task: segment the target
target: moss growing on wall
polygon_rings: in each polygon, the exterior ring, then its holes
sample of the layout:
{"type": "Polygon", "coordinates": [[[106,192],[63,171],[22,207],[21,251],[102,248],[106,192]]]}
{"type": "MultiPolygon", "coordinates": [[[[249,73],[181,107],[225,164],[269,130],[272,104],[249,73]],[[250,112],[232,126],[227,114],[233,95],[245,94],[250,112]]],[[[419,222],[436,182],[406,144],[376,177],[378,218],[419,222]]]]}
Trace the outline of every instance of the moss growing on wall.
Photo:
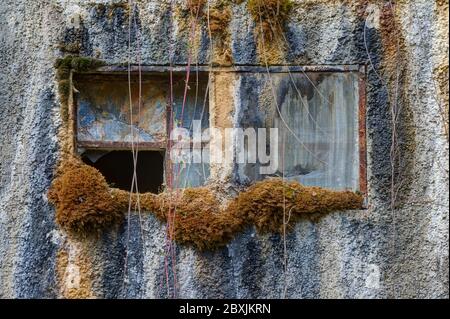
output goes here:
{"type": "Polygon", "coordinates": [[[61,104],[61,116],[64,122],[66,123],[68,119],[68,101],[71,89],[70,78],[71,71],[80,72],[85,72],[96,68],[105,65],[103,61],[88,57],[72,56],[70,55],[63,58],[57,59],[54,65],[56,69],[56,76],[58,87],[58,92],[61,104]]]}
{"type": "Polygon", "coordinates": [[[196,56],[201,42],[202,29],[203,27],[208,37],[211,36],[212,44],[212,65],[230,65],[233,63],[231,49],[231,35],[229,29],[229,25],[231,21],[231,5],[234,1],[224,0],[215,1],[208,6],[206,0],[194,0],[185,2],[183,5],[176,7],[175,14],[179,20],[178,26],[180,31],[184,32],[188,38],[188,47],[193,48],[196,56]],[[192,39],[192,27],[196,28],[195,37],[192,39]]]}
{"type": "Polygon", "coordinates": [[[122,219],[123,215],[120,211],[119,207],[113,198],[105,179],[99,171],[74,159],[65,160],[59,171],[58,176],[54,181],[48,195],[49,200],[56,206],[56,221],[64,229],[80,234],[86,234],[95,233],[113,224],[122,219]]]}
{"type": "Polygon", "coordinates": [[[329,213],[333,211],[352,209],[361,209],[363,197],[357,193],[349,191],[334,191],[318,187],[306,187],[295,181],[284,181],[279,178],[269,179],[256,183],[240,194],[235,201],[231,202],[229,209],[236,214],[243,215],[245,220],[254,224],[260,232],[283,232],[283,214],[289,222],[287,228],[292,228],[296,221],[305,214],[320,213],[329,213]]]}
{"type": "MultiPolygon", "coordinates": [[[[282,63],[285,49],[284,37],[279,34],[284,31],[284,27],[294,6],[293,0],[247,0],[247,7],[249,12],[256,24],[255,33],[259,41],[258,46],[259,55],[263,57],[262,60],[270,64],[278,64],[282,63]]],[[[188,0],[178,11],[177,16],[181,17],[180,30],[188,31],[186,20],[200,18],[202,22],[208,26],[208,31],[213,39],[214,43],[213,54],[213,64],[218,65],[231,65],[233,61],[231,50],[231,36],[228,27],[232,17],[231,5],[239,5],[245,1],[239,0],[217,0],[208,7],[206,0],[188,0]]]]}
{"type": "MultiPolygon", "coordinates": [[[[169,233],[172,238],[182,244],[192,245],[199,249],[213,249],[226,245],[239,231],[254,224],[259,232],[282,232],[284,227],[283,220],[290,219],[286,226],[289,230],[301,215],[315,213],[326,213],[337,210],[358,209],[362,207],[363,196],[349,191],[333,191],[315,187],[305,187],[296,182],[289,182],[278,179],[268,179],[254,184],[229,202],[225,207],[221,207],[220,202],[212,190],[206,187],[186,189],[158,194],[139,194],[140,210],[152,212],[161,221],[170,220],[173,228],[169,233]]],[[[131,203],[131,208],[136,207],[138,196],[119,189],[110,189],[100,172],[76,159],[71,159],[62,165],[49,193],[49,199],[56,207],[56,221],[60,226],[69,231],[83,234],[96,233],[122,220],[131,203]]]]}
{"type": "Polygon", "coordinates": [[[59,70],[72,70],[76,72],[85,72],[98,67],[105,65],[103,61],[89,57],[74,56],[70,56],[70,55],[63,58],[57,59],[55,63],[55,68],[59,70]]]}
{"type": "Polygon", "coordinates": [[[263,37],[264,35],[267,39],[271,39],[281,30],[277,30],[283,27],[288,18],[290,13],[293,8],[293,2],[290,0],[249,0],[247,6],[249,11],[255,22],[263,32],[263,37]]]}
{"type": "Polygon", "coordinates": [[[283,33],[290,14],[294,6],[292,0],[248,0],[247,7],[249,12],[255,22],[255,36],[257,40],[257,48],[260,61],[265,64],[284,64],[287,47],[285,37],[283,33]]]}
{"type": "Polygon", "coordinates": [[[231,35],[229,29],[229,25],[231,21],[231,7],[224,2],[221,2],[211,8],[210,8],[208,16],[205,17],[206,23],[209,23],[209,30],[211,34],[212,39],[214,43],[214,58],[213,63],[219,65],[231,65],[233,61],[232,57],[231,46],[231,35]]]}
{"type": "Polygon", "coordinates": [[[186,4],[188,11],[189,9],[192,13],[193,12],[201,11],[204,7],[207,1],[205,0],[187,0],[186,4]]]}
{"type": "Polygon", "coordinates": [[[247,224],[243,215],[239,215],[237,211],[227,209],[221,209],[219,202],[215,194],[207,187],[187,189],[178,194],[174,193],[163,193],[158,197],[159,203],[158,203],[160,214],[164,214],[165,219],[171,218],[173,227],[173,232],[169,233],[173,239],[181,244],[191,245],[201,250],[209,249],[210,250],[220,247],[228,243],[238,231],[244,228],[247,224]]]}
{"type": "Polygon", "coordinates": [[[209,10],[209,28],[213,36],[223,37],[227,32],[226,31],[231,20],[231,11],[230,7],[224,4],[220,4],[213,7],[209,10]]]}

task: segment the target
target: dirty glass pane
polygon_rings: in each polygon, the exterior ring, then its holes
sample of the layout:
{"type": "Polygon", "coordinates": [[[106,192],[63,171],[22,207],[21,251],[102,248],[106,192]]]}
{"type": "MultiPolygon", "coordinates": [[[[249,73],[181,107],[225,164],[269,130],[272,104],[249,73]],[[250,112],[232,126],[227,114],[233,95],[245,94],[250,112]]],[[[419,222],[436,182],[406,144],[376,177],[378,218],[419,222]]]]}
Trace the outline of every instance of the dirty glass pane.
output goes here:
{"type": "MultiPolygon", "coordinates": [[[[274,127],[279,129],[279,142],[278,146],[279,164],[277,171],[268,176],[283,176],[309,186],[319,186],[334,189],[359,190],[359,162],[358,107],[359,103],[358,78],[357,72],[322,73],[272,73],[270,82],[267,74],[251,74],[243,75],[240,82],[241,110],[240,123],[242,127],[274,127]],[[253,93],[258,92],[257,98],[253,93]]],[[[266,177],[260,174],[260,163],[254,164],[239,164],[235,175],[240,182],[248,182],[266,177]]]]}
{"type": "Polygon", "coordinates": [[[174,181],[173,188],[181,188],[196,187],[200,186],[205,185],[210,175],[210,168],[209,164],[205,163],[185,163],[181,164],[174,164],[174,181]]]}
{"type": "MultiPolygon", "coordinates": [[[[179,78],[173,84],[174,97],[173,110],[173,126],[182,127],[188,130],[192,138],[195,127],[194,121],[198,121],[200,132],[209,127],[209,108],[207,90],[208,76],[205,74],[200,75],[198,79],[194,72],[190,78],[190,82],[185,96],[185,77],[179,78]]],[[[205,184],[210,175],[209,163],[196,163],[187,161],[184,163],[173,163],[173,187],[178,188],[197,187],[205,184]]]]}
{"type": "MultiPolygon", "coordinates": [[[[167,139],[167,118],[166,107],[170,98],[170,83],[168,74],[143,75],[141,86],[142,94],[142,104],[140,108],[138,103],[139,93],[139,78],[134,74],[131,79],[132,101],[132,109],[130,109],[130,101],[128,83],[128,77],[123,75],[90,75],[78,76],[74,87],[80,92],[77,96],[77,138],[79,142],[131,142],[134,133],[135,142],[144,142],[165,143],[167,139]]],[[[202,128],[207,128],[209,123],[209,112],[207,100],[205,96],[208,78],[204,75],[199,76],[198,83],[195,73],[191,78],[188,88],[185,95],[185,75],[174,75],[173,86],[173,119],[174,125],[192,130],[192,120],[200,120],[202,128]]]]}
{"type": "Polygon", "coordinates": [[[187,92],[185,98],[185,76],[181,77],[177,77],[173,83],[174,100],[173,107],[174,126],[181,127],[188,129],[192,135],[195,120],[200,122],[202,130],[209,127],[209,109],[208,98],[206,95],[208,79],[207,74],[202,74],[197,80],[196,73],[191,74],[187,92]]]}
{"type": "Polygon", "coordinates": [[[139,95],[139,85],[136,75],[132,79],[131,83],[132,95],[132,110],[130,106],[128,80],[126,76],[113,76],[103,75],[97,76],[84,77],[75,83],[76,89],[80,92],[77,97],[77,141],[116,142],[131,142],[134,133],[135,142],[164,142],[166,138],[166,108],[168,92],[167,79],[163,77],[145,77],[142,82],[142,104],[140,108],[138,103],[139,95]]]}

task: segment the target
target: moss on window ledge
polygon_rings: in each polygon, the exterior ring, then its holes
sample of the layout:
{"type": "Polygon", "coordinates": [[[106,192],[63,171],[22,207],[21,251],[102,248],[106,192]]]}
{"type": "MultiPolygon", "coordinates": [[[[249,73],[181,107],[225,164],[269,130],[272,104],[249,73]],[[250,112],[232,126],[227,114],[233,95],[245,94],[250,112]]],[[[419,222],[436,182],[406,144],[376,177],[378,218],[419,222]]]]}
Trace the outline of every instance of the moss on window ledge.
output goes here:
{"type": "MultiPolygon", "coordinates": [[[[291,230],[300,217],[310,214],[362,208],[363,195],[349,191],[332,191],[317,187],[306,187],[296,182],[286,181],[276,178],[257,182],[228,202],[226,206],[222,207],[215,193],[208,187],[191,188],[175,191],[168,191],[158,194],[147,193],[139,195],[140,210],[153,213],[158,219],[164,222],[170,221],[172,226],[169,232],[171,238],[181,244],[191,245],[201,250],[218,248],[224,246],[239,232],[253,224],[259,232],[283,232],[285,223],[287,230],[291,230]]],[[[56,206],[56,221],[64,230],[86,236],[90,234],[96,234],[109,227],[122,221],[130,204],[133,209],[137,201],[138,195],[110,187],[99,171],[74,158],[63,162],[49,192],[49,200],[56,206]]]]}

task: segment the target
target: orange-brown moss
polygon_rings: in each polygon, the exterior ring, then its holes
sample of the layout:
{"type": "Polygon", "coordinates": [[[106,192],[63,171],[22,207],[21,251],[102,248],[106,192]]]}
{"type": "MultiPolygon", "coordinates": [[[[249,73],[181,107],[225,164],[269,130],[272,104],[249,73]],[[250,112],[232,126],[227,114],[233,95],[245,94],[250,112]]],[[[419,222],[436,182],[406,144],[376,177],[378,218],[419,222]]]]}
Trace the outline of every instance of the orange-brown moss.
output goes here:
{"type": "Polygon", "coordinates": [[[60,292],[63,298],[72,299],[86,299],[95,297],[92,288],[92,264],[90,259],[84,252],[76,252],[75,256],[70,257],[68,252],[63,248],[58,251],[56,261],[58,285],[60,286],[60,292]]]}
{"type": "Polygon", "coordinates": [[[281,30],[277,30],[283,27],[288,18],[290,13],[293,8],[293,2],[290,0],[249,0],[247,5],[248,9],[254,20],[259,27],[263,31],[263,35],[268,39],[271,39],[278,34],[275,34],[281,30]]]}
{"type": "Polygon", "coordinates": [[[209,10],[209,16],[205,18],[207,23],[209,22],[209,30],[213,39],[214,45],[214,58],[213,63],[217,65],[232,65],[231,39],[231,35],[228,28],[231,20],[231,11],[230,7],[222,3],[214,7],[209,10]]]}
{"type": "Polygon", "coordinates": [[[172,238],[182,244],[192,245],[202,250],[207,249],[213,249],[224,245],[241,229],[246,225],[243,217],[228,209],[224,210],[220,208],[218,200],[213,192],[207,188],[197,188],[195,189],[187,189],[180,194],[169,193],[163,194],[159,197],[160,202],[159,205],[160,212],[166,213],[165,219],[171,218],[173,226],[172,238]]]}
{"type": "Polygon", "coordinates": [[[191,11],[192,12],[196,13],[202,10],[204,7],[206,3],[206,0],[187,0],[186,6],[187,4],[187,9],[191,11]]]}
{"type": "Polygon", "coordinates": [[[257,40],[257,49],[261,62],[269,64],[281,64],[285,63],[285,55],[287,47],[283,34],[286,22],[293,7],[293,2],[290,0],[248,0],[247,7],[252,17],[256,24],[255,31],[255,36],[257,40]]]}
{"type": "Polygon", "coordinates": [[[254,184],[229,202],[225,208],[221,209],[214,193],[208,188],[185,189],[181,194],[173,193],[163,193],[154,198],[159,209],[159,215],[164,221],[171,217],[174,221],[173,239],[183,244],[189,244],[201,249],[213,249],[227,244],[237,232],[250,225],[254,225],[261,232],[283,232],[283,214],[286,221],[290,217],[286,228],[291,229],[295,222],[304,214],[321,213],[326,213],[337,210],[352,209],[360,209],[362,205],[362,195],[348,191],[332,191],[316,187],[305,187],[297,182],[284,182],[280,179],[269,179],[254,184]]]}
{"type": "Polygon", "coordinates": [[[351,209],[360,209],[362,206],[362,195],[349,191],[333,191],[317,187],[306,187],[295,181],[283,181],[280,179],[268,179],[256,183],[243,192],[239,194],[236,200],[231,203],[228,209],[229,213],[243,215],[245,220],[251,223],[254,223],[257,229],[262,232],[281,232],[283,229],[283,218],[285,213],[286,221],[290,215],[288,228],[292,227],[294,222],[301,216],[305,214],[320,213],[328,213],[332,211],[351,209]]]}
{"type": "Polygon", "coordinates": [[[56,206],[56,222],[63,228],[81,234],[95,233],[119,221],[123,215],[114,199],[107,183],[102,174],[94,168],[73,159],[65,161],[59,170],[59,175],[53,182],[49,191],[48,198],[56,206]]]}
{"type": "Polygon", "coordinates": [[[231,9],[227,6],[220,5],[210,9],[209,14],[209,28],[212,34],[221,37],[227,28],[231,20],[231,9]]]}
{"type": "Polygon", "coordinates": [[[120,211],[128,211],[128,209],[135,210],[138,206],[138,197],[140,207],[144,210],[154,212],[157,217],[164,220],[164,216],[158,214],[159,210],[158,200],[158,195],[151,193],[135,194],[137,193],[130,194],[130,192],[114,188],[110,189],[113,200],[117,205],[117,206],[120,211]]]}
{"type": "MultiPolygon", "coordinates": [[[[212,249],[225,245],[238,232],[250,225],[255,225],[259,232],[281,232],[284,227],[283,220],[289,219],[288,229],[292,228],[295,221],[304,214],[319,213],[326,213],[337,210],[358,209],[362,207],[362,195],[348,191],[333,191],[315,187],[306,187],[296,182],[287,182],[280,179],[268,179],[254,184],[222,208],[214,192],[206,187],[169,191],[158,194],[139,194],[140,210],[152,212],[162,221],[170,221],[171,229],[169,233],[173,239],[182,244],[192,245],[200,249],[212,249]]],[[[136,207],[138,195],[116,189],[110,189],[102,175],[96,169],[72,159],[60,169],[60,176],[55,179],[49,194],[49,199],[56,207],[56,221],[65,229],[79,233],[96,232],[120,220],[128,209],[131,201],[131,210],[136,207]]]]}

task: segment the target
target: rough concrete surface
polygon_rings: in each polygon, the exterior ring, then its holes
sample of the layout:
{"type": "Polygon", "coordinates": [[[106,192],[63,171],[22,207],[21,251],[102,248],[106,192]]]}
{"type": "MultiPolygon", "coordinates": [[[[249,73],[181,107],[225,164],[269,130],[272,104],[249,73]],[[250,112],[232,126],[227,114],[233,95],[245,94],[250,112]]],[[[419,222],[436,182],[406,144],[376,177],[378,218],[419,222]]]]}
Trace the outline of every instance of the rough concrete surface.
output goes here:
{"type": "MultiPolygon", "coordinates": [[[[287,298],[449,298],[448,234],[449,230],[449,183],[448,116],[443,111],[448,109],[448,41],[448,0],[393,1],[395,8],[383,1],[315,0],[297,0],[285,32],[288,48],[280,65],[288,62],[300,65],[368,64],[367,123],[369,209],[359,211],[336,212],[315,220],[303,219],[287,237],[288,268],[285,274],[283,263],[283,238],[276,234],[260,235],[249,228],[220,251],[204,252],[178,246],[174,266],[169,262],[168,267],[177,271],[176,285],[171,281],[168,294],[165,275],[165,227],[149,214],[142,217],[143,241],[140,235],[139,217],[133,213],[123,225],[96,238],[82,239],[71,238],[54,223],[54,209],[45,198],[61,153],[58,134],[62,124],[54,64],[72,44],[80,44],[79,55],[99,58],[112,65],[128,62],[128,7],[112,0],[3,0],[0,6],[0,298],[49,298],[78,297],[113,298],[165,298],[174,294],[173,287],[180,298],[281,298],[285,287],[287,298]],[[395,208],[391,208],[391,144],[393,133],[398,137],[395,152],[401,158],[394,166],[395,208]],[[392,104],[399,110],[395,130],[392,121],[392,104]]],[[[168,64],[172,55],[176,64],[186,64],[188,38],[182,27],[183,17],[174,8],[183,1],[135,0],[138,10],[135,21],[141,41],[142,64],[168,64]]],[[[230,27],[232,56],[235,64],[260,64],[255,26],[244,4],[233,4],[230,27]]],[[[197,44],[199,63],[208,63],[208,30],[203,27],[197,44]]],[[[234,97],[235,113],[228,117],[238,124],[239,95],[259,93],[240,91],[234,97]]]]}

